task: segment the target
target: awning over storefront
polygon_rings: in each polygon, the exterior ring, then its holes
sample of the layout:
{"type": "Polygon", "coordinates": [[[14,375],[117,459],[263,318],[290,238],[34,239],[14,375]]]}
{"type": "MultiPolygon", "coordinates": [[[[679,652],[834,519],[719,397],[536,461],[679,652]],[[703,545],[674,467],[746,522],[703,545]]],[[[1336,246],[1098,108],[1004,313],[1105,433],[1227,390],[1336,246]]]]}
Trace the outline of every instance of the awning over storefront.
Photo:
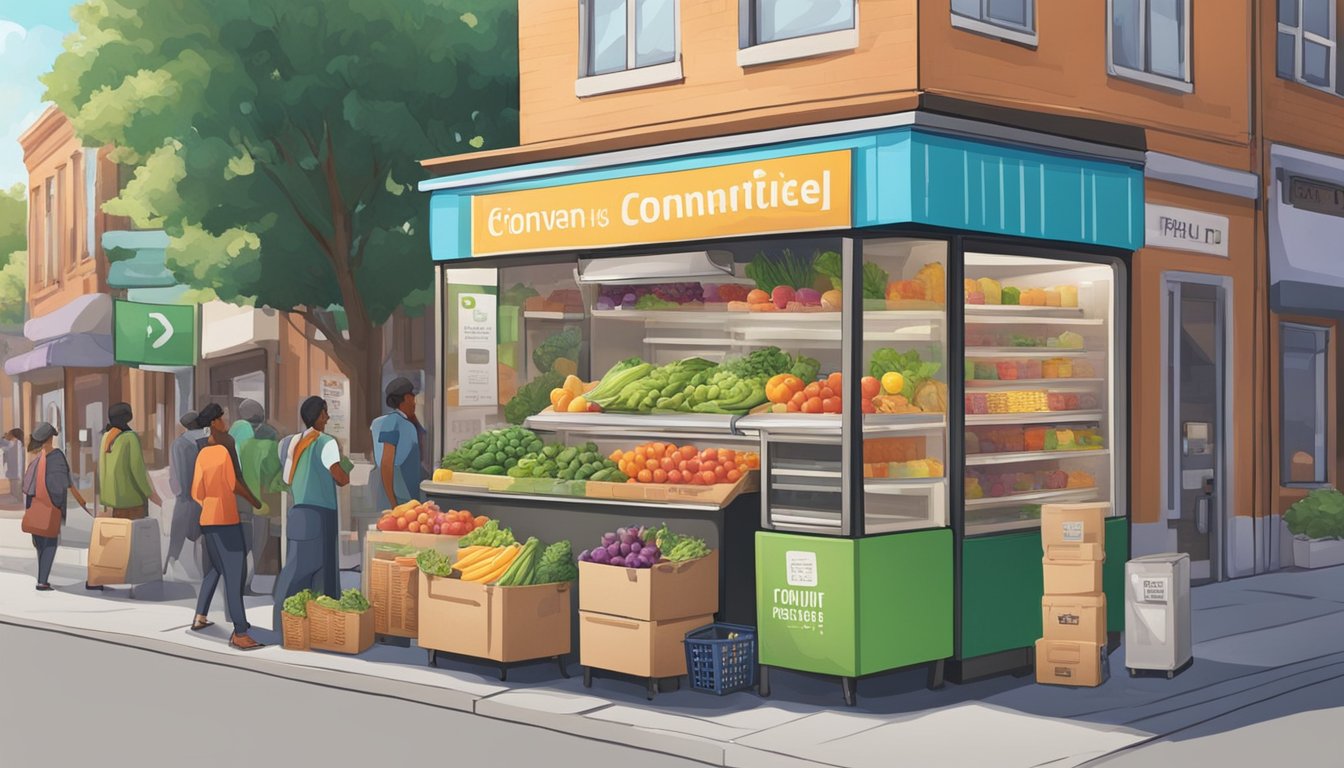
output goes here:
{"type": "Polygon", "coordinates": [[[103,334],[75,333],[43,341],[30,351],[15,356],[6,360],[4,368],[7,375],[16,376],[47,368],[60,367],[98,368],[112,366],[114,362],[112,336],[103,334]]]}
{"type": "Polygon", "coordinates": [[[753,145],[733,136],[732,148],[701,142],[539,163],[428,180],[419,187],[431,193],[431,251],[435,262],[454,261],[489,255],[552,251],[908,224],[1135,250],[1143,246],[1143,153],[922,113],[905,114],[760,133],[753,145]]]}
{"type": "Polygon", "coordinates": [[[24,335],[32,341],[39,342],[74,334],[89,334],[110,336],[112,328],[113,299],[105,294],[87,294],[71,301],[53,312],[28,320],[24,326],[24,335]]]}
{"type": "Polygon", "coordinates": [[[1344,266],[1339,257],[1339,244],[1344,242],[1344,159],[1277,145],[1271,148],[1271,161],[1275,184],[1268,197],[1271,306],[1277,313],[1325,316],[1344,316],[1344,266]]]}

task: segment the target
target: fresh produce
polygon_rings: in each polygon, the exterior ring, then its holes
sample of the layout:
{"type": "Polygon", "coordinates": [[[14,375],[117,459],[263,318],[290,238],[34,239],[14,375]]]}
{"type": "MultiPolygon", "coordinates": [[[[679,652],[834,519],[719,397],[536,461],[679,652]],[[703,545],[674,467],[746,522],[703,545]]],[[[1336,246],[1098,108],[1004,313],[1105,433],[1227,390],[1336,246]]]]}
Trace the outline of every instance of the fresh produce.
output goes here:
{"type": "Polygon", "coordinates": [[[538,370],[545,372],[552,371],[557,360],[563,358],[571,360],[577,360],[582,343],[582,335],[580,329],[576,326],[571,326],[546,338],[532,353],[532,359],[538,370]]]}
{"type": "Polygon", "coordinates": [[[557,371],[552,370],[544,373],[520,387],[515,395],[504,405],[504,417],[510,424],[520,425],[529,417],[541,412],[549,403],[549,393],[563,383],[565,377],[557,371]]]}
{"type": "Polygon", "coordinates": [[[665,300],[651,293],[639,298],[634,305],[634,309],[645,310],[672,309],[680,305],[677,302],[665,300]]]}
{"type": "Polygon", "coordinates": [[[806,383],[816,379],[820,371],[820,364],[818,360],[802,355],[798,355],[795,359],[794,365],[789,370],[789,372],[806,383]]]}
{"type": "Polygon", "coordinates": [[[710,448],[699,451],[692,445],[679,446],[653,441],[626,452],[616,451],[610,457],[632,482],[642,483],[711,485],[719,483],[734,483],[741,479],[747,472],[760,466],[759,453],[710,448]]]}
{"type": "Polygon", "coordinates": [[[672,533],[665,523],[654,531],[654,539],[658,548],[663,554],[663,558],[671,562],[682,562],[703,557],[709,554],[710,550],[703,539],[672,533]]]}
{"type": "Polygon", "coordinates": [[[433,471],[432,478],[432,482],[439,483],[446,483],[451,482],[453,478],[453,474],[452,470],[441,468],[437,468],[433,471]]]}
{"type": "Polygon", "coordinates": [[[945,270],[941,262],[933,262],[922,267],[916,275],[915,279],[925,284],[925,299],[942,304],[946,302],[946,279],[945,270]]]}
{"type": "Polygon", "coordinates": [[[777,404],[786,404],[792,399],[794,395],[802,391],[806,385],[801,378],[790,373],[773,375],[766,383],[766,395],[769,402],[777,404]]]}
{"type": "Polygon", "coordinates": [[[777,286],[786,286],[792,289],[811,286],[815,278],[813,266],[813,257],[795,256],[790,249],[782,249],[778,259],[770,259],[763,252],[759,252],[745,268],[745,274],[754,281],[759,289],[768,293],[773,292],[777,286]]]}
{"type": "Polygon", "coordinates": [[[652,539],[653,530],[633,526],[604,534],[601,545],[590,550],[585,550],[579,554],[579,562],[588,562],[634,568],[650,568],[659,561],[661,554],[658,546],[652,539]]]}
{"type": "Polygon", "coordinates": [[[1334,488],[1320,488],[1312,491],[1306,496],[1290,505],[1283,517],[1290,532],[1296,537],[1310,539],[1344,539],[1344,494],[1334,488]]]}
{"type": "Polygon", "coordinates": [[[879,379],[872,376],[866,376],[861,378],[861,395],[866,400],[870,400],[882,393],[883,386],[879,379]]]}
{"type": "Polygon", "coordinates": [[[419,553],[416,557],[417,565],[420,571],[432,576],[447,577],[451,575],[452,569],[452,562],[449,557],[436,550],[428,549],[419,553]]]}
{"type": "Polygon", "coordinates": [[[918,351],[912,350],[903,353],[890,348],[881,348],[874,352],[870,365],[870,374],[880,379],[890,372],[900,373],[904,382],[900,392],[907,400],[914,401],[916,388],[937,373],[942,368],[940,363],[922,361],[918,351]]]}
{"type": "Polygon", "coordinates": [[[822,302],[822,294],[818,291],[812,288],[800,288],[796,293],[796,297],[797,301],[805,306],[819,306],[822,302]]]}
{"type": "Polygon", "coordinates": [[[495,548],[495,552],[465,567],[460,570],[460,578],[464,581],[487,584],[496,582],[505,574],[522,550],[522,546],[515,543],[506,546],[495,548]]]}
{"type": "Polygon", "coordinates": [[[542,442],[536,434],[521,427],[515,426],[486,432],[464,443],[443,458],[441,468],[494,475],[503,475],[525,455],[541,450],[542,442]]]}
{"type": "Polygon", "coordinates": [[[579,446],[568,446],[557,444],[544,446],[541,450],[523,457],[516,466],[508,471],[509,476],[517,478],[547,478],[565,480],[588,480],[614,482],[625,482],[627,478],[617,468],[615,463],[599,453],[596,444],[589,442],[579,446]]]}
{"type": "Polygon", "coordinates": [[[588,400],[607,408],[615,398],[625,387],[634,383],[645,377],[654,370],[654,366],[636,357],[631,357],[617,363],[603,376],[597,387],[587,393],[588,400]]]}
{"type": "Polygon", "coordinates": [[[745,300],[749,305],[766,304],[772,303],[771,294],[762,289],[754,289],[749,291],[745,300]]]}
{"type": "Polygon", "coordinates": [[[384,512],[377,523],[377,529],[381,531],[405,531],[411,533],[446,535],[463,535],[485,524],[487,517],[473,517],[471,513],[463,510],[455,510],[441,511],[435,502],[410,501],[395,508],[384,512]]]}
{"type": "Polygon", "coordinates": [[[307,611],[307,603],[316,599],[316,596],[311,589],[304,589],[299,592],[285,599],[282,605],[282,611],[291,615],[299,617],[306,617],[307,611]]]}
{"type": "Polygon", "coordinates": [[[771,300],[779,310],[783,310],[787,308],[789,303],[795,299],[795,289],[787,285],[777,285],[771,292],[771,300]]]}
{"type": "Polygon", "coordinates": [[[342,592],[339,602],[340,610],[345,612],[362,613],[369,609],[370,603],[360,590],[355,588],[348,588],[342,592]]]}
{"type": "Polygon", "coordinates": [[[588,401],[584,394],[590,387],[575,375],[568,375],[562,385],[551,390],[549,397],[552,408],[556,412],[585,412],[590,410],[588,401]]]}
{"type": "Polygon", "coordinates": [[[464,548],[479,545],[491,547],[501,547],[515,544],[516,540],[511,530],[507,528],[501,528],[497,520],[490,520],[461,538],[458,543],[459,548],[464,548]]]}
{"type": "Polygon", "coordinates": [[[843,296],[841,290],[833,289],[823,293],[821,297],[821,304],[824,309],[834,311],[841,311],[843,302],[843,296]]]}
{"type": "MultiPolygon", "coordinates": [[[[843,272],[841,255],[834,251],[825,251],[816,255],[812,265],[817,273],[829,279],[834,289],[842,291],[843,272]]],[[[862,294],[864,299],[883,299],[888,280],[888,273],[871,262],[864,262],[863,269],[862,294]]]]}
{"type": "Polygon", "coordinates": [[[932,379],[926,379],[916,389],[912,403],[928,413],[946,413],[948,409],[948,386],[943,382],[932,379]]]}
{"type": "Polygon", "coordinates": [[[535,537],[529,537],[519,552],[496,582],[500,586],[525,586],[535,583],[536,574],[538,563],[537,559],[540,548],[540,541],[535,537]]]}
{"type": "Polygon", "coordinates": [[[905,378],[900,372],[893,370],[882,375],[880,380],[882,388],[887,395],[898,395],[903,392],[905,383],[905,378]]]}
{"type": "Polygon", "coordinates": [[[563,540],[554,543],[547,547],[542,554],[534,576],[533,584],[542,584],[572,581],[578,578],[578,572],[574,562],[571,541],[563,540]]]}

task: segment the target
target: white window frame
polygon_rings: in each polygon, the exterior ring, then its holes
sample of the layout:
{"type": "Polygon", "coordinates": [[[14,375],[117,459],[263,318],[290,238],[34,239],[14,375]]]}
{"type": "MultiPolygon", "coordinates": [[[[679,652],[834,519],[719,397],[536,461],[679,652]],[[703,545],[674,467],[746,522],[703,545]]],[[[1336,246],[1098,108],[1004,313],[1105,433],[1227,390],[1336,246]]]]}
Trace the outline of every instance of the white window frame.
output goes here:
{"type": "Polygon", "coordinates": [[[1028,46],[1034,47],[1038,44],[1037,5],[1036,0],[1031,0],[1031,27],[1021,27],[992,20],[988,14],[989,0],[980,0],[980,18],[974,18],[950,11],[951,25],[956,28],[1028,46]]]}
{"type": "Polygon", "coordinates": [[[636,61],[636,29],[639,0],[627,0],[626,57],[627,69],[601,74],[588,74],[590,56],[589,15],[592,0],[579,0],[579,70],[575,85],[575,97],[582,98],[609,93],[677,82],[684,80],[681,50],[681,0],[673,0],[674,50],[674,59],[670,62],[639,67],[630,66],[636,61]]]}
{"type": "MultiPolygon", "coordinates": [[[[1275,9],[1277,32],[1294,36],[1294,67],[1292,80],[1306,87],[1338,95],[1337,84],[1338,51],[1336,38],[1337,34],[1337,0],[1330,0],[1330,10],[1329,25],[1332,37],[1325,38],[1305,30],[1304,7],[1303,0],[1277,0],[1278,3],[1293,2],[1297,4],[1297,26],[1292,26],[1277,21],[1279,13],[1277,3],[1275,9]],[[1329,48],[1329,60],[1327,68],[1329,79],[1329,85],[1320,85],[1306,81],[1303,75],[1304,39],[1329,48]]],[[[1277,72],[1277,50],[1276,52],[1276,74],[1277,72]]],[[[1276,34],[1276,48],[1279,42],[1276,34]]]]}
{"type": "MultiPolygon", "coordinates": [[[[1184,27],[1183,31],[1184,59],[1184,70],[1181,79],[1116,64],[1114,44],[1115,29],[1114,18],[1114,0],[1107,0],[1107,69],[1109,75],[1184,93],[1192,93],[1194,89],[1192,80],[1193,62],[1193,39],[1192,0],[1184,0],[1184,27]]],[[[1139,27],[1140,57],[1146,61],[1151,43],[1148,27],[1148,19],[1151,0],[1133,0],[1140,4],[1139,27]]]]}
{"type": "MultiPolygon", "coordinates": [[[[1280,486],[1287,488],[1303,488],[1308,489],[1324,487],[1329,484],[1330,470],[1332,460],[1331,441],[1331,419],[1329,397],[1331,355],[1330,350],[1333,327],[1302,322],[1282,321],[1279,325],[1279,348],[1278,360],[1280,397],[1279,424],[1280,444],[1277,451],[1280,470],[1280,486]],[[1319,335],[1324,338],[1323,351],[1318,354],[1320,358],[1316,370],[1316,391],[1309,394],[1315,402],[1317,417],[1314,447],[1320,451],[1322,480],[1307,482],[1291,482],[1291,463],[1286,456],[1284,398],[1289,395],[1285,390],[1285,358],[1287,350],[1283,348],[1283,333],[1290,329],[1319,335]]],[[[1295,393],[1294,397],[1305,393],[1295,393]]]]}
{"type": "Polygon", "coordinates": [[[738,67],[744,68],[856,50],[859,44],[860,2],[854,0],[854,23],[851,28],[830,31],[767,42],[755,42],[754,13],[758,0],[739,0],[739,48],[737,52],[738,67]]]}

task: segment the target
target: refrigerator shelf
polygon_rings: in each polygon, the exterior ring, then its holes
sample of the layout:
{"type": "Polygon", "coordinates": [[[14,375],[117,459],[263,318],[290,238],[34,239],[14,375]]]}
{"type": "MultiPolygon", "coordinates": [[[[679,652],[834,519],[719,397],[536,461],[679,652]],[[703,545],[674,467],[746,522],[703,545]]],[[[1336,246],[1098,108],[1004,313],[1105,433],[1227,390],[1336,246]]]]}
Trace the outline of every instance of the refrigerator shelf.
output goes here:
{"type": "Polygon", "coordinates": [[[1097,422],[1104,418],[1104,411],[1050,411],[1048,412],[981,414],[968,414],[965,418],[966,426],[1014,424],[1043,424],[1089,422],[1097,422]]]}
{"type": "Polygon", "coordinates": [[[967,466],[977,466],[1009,464],[1049,460],[1106,457],[1110,456],[1110,450],[1104,449],[1095,449],[1018,452],[986,453],[967,455],[965,462],[967,466]]]}
{"type": "Polygon", "coordinates": [[[1097,495],[1099,488],[1092,487],[1037,491],[1010,495],[965,500],[965,506],[967,510],[1017,506],[1017,505],[1056,502],[1079,502],[1088,501],[1097,495]]]}

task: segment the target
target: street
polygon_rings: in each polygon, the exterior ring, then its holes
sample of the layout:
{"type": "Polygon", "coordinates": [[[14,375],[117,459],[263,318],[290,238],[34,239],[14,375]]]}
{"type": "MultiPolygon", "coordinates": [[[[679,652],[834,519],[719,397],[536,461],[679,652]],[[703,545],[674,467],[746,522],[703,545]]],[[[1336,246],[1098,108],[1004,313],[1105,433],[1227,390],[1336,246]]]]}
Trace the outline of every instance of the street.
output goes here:
{"type": "Polygon", "coordinates": [[[355,766],[393,762],[498,766],[622,763],[636,758],[641,766],[669,768],[698,765],[692,761],[446,709],[268,676],[225,666],[194,661],[63,634],[0,624],[0,676],[6,692],[0,699],[0,730],[5,764],[56,766],[107,764],[230,766],[266,763],[268,754],[302,765],[355,766]],[[225,731],[203,725],[224,724],[225,731]]]}

